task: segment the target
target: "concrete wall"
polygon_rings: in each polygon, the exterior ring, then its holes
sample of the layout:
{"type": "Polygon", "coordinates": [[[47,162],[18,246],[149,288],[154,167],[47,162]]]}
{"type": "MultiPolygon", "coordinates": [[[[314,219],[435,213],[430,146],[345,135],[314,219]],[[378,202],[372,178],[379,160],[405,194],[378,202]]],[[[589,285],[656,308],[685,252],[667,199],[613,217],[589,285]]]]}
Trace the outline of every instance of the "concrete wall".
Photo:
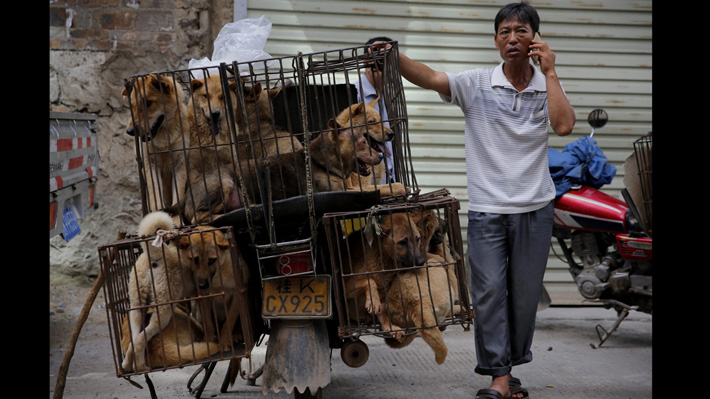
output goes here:
{"type": "Polygon", "coordinates": [[[120,228],[134,233],[141,216],[140,196],[132,137],[125,133],[126,124],[130,117],[127,102],[121,95],[125,78],[138,74],[186,68],[189,60],[211,56],[214,39],[223,25],[232,21],[234,11],[233,0],[164,0],[149,1],[127,0],[50,0],[49,81],[49,111],[87,112],[98,115],[97,128],[100,154],[100,179],[96,192],[99,208],[90,217],[80,222],[82,233],[67,243],[60,237],[50,238],[50,282],[58,284],[70,280],[86,281],[88,276],[96,276],[99,269],[98,246],[114,241],[120,228]]]}

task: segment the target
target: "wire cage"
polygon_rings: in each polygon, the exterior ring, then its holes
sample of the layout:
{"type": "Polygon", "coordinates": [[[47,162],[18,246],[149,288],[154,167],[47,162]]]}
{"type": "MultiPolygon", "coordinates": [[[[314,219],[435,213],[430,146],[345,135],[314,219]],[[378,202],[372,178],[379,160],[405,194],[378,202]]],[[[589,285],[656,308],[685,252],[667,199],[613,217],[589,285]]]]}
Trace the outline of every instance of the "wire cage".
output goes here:
{"type": "Polygon", "coordinates": [[[338,334],[343,338],[358,338],[363,335],[375,335],[391,338],[395,333],[410,336],[423,329],[442,329],[449,325],[463,325],[467,329],[473,318],[464,267],[463,253],[458,214],[459,202],[443,189],[411,203],[380,206],[363,211],[328,214],[323,217],[332,261],[339,325],[338,334]]]}
{"type": "Polygon", "coordinates": [[[380,47],[364,46],[256,61],[224,63],[214,67],[187,69],[135,76],[126,81],[125,93],[131,106],[131,122],[127,131],[134,137],[142,191],[143,213],[161,209],[180,215],[182,225],[233,226],[242,246],[247,244],[255,252],[260,274],[265,276],[274,258],[293,251],[307,250],[313,255],[318,222],[324,212],[366,208],[376,203],[404,201],[409,193],[419,191],[410,159],[406,106],[399,68],[397,42],[390,42],[380,47]],[[362,77],[373,72],[376,89],[380,94],[374,102],[358,102],[358,93],[364,92],[362,77]]]}
{"type": "MultiPolygon", "coordinates": [[[[421,196],[412,166],[405,98],[399,69],[397,41],[377,46],[362,46],[258,61],[222,63],[218,66],[170,71],[134,76],[126,80],[124,93],[132,111],[127,133],[133,137],[141,186],[141,198],[144,215],[160,209],[172,215],[180,232],[203,228],[223,230],[229,238],[235,276],[248,271],[249,281],[237,281],[232,296],[240,298],[240,316],[243,339],[239,345],[188,364],[247,357],[257,336],[269,333],[269,318],[322,318],[331,326],[338,324],[339,339],[371,334],[401,333],[411,337],[419,330],[471,322],[472,316],[463,264],[458,201],[445,190],[421,196]],[[427,243],[407,263],[407,269],[373,273],[372,279],[392,281],[382,308],[397,329],[361,312],[362,298],[353,298],[357,311],[347,302],[348,283],[369,271],[359,274],[345,267],[344,261],[364,230],[356,226],[376,209],[381,218],[373,226],[381,226],[403,218],[412,221],[399,233],[418,236],[427,243]],[[401,313],[391,303],[416,302],[427,321],[410,317],[396,322],[401,313]],[[364,76],[374,75],[377,99],[368,103],[357,98],[365,89],[364,76]],[[405,283],[417,284],[416,294],[401,289],[405,283]],[[293,290],[296,286],[313,294],[299,295],[293,290]],[[285,298],[296,308],[286,310],[286,305],[285,298]],[[443,284],[444,290],[434,290],[434,284],[443,284]]],[[[120,376],[136,373],[123,367],[126,352],[122,324],[129,314],[140,311],[160,314],[161,305],[130,305],[130,276],[144,254],[154,251],[144,237],[99,248],[107,276],[105,287],[114,351],[120,376]],[[117,261],[108,261],[113,252],[117,261]]],[[[194,316],[209,300],[225,303],[226,290],[170,300],[174,315],[194,316]]],[[[200,325],[221,343],[213,325],[200,325]]],[[[402,306],[408,313],[414,307],[402,306]]]]}
{"type": "Polygon", "coordinates": [[[648,134],[634,141],[634,148],[643,200],[644,210],[644,214],[646,221],[646,226],[650,236],[652,233],[652,199],[653,195],[652,188],[652,168],[653,164],[652,159],[652,132],[649,132],[648,134]]]}
{"type": "Polygon", "coordinates": [[[255,330],[251,322],[252,303],[245,290],[249,275],[235,245],[230,228],[185,228],[171,233],[161,246],[153,246],[158,236],[146,237],[131,236],[99,247],[101,270],[105,277],[104,290],[109,328],[117,376],[128,377],[139,374],[213,362],[248,357],[254,345],[255,330]]]}
{"type": "MultiPolygon", "coordinates": [[[[127,132],[134,136],[142,187],[143,209],[147,212],[176,205],[183,207],[186,225],[208,222],[239,205],[244,206],[304,194],[311,190],[318,192],[342,189],[350,177],[342,172],[355,172],[355,155],[365,158],[364,150],[376,157],[384,143],[390,142],[393,154],[383,158],[376,168],[370,165],[368,180],[382,186],[388,164],[394,164],[394,180],[416,191],[416,184],[409,157],[406,107],[397,58],[397,42],[391,42],[392,47],[374,51],[366,46],[242,63],[222,64],[216,67],[170,71],[136,76],[127,79],[125,93],[131,106],[131,121],[127,132]],[[306,180],[314,178],[313,171],[307,176],[289,174],[286,169],[311,169],[318,160],[315,147],[322,151],[332,148],[311,145],[322,133],[342,132],[350,128],[364,134],[370,145],[359,153],[346,152],[341,159],[326,159],[336,162],[322,166],[341,180],[326,188],[308,184],[285,187],[293,182],[280,176],[306,180]],[[364,118],[356,118],[355,109],[337,117],[358,103],[357,95],[364,90],[361,78],[368,70],[381,77],[374,83],[381,94],[375,103],[380,109],[387,109],[387,118],[381,118],[380,113],[368,107],[363,107],[364,118]],[[240,180],[254,180],[239,189],[244,201],[237,205],[229,203],[230,186],[237,186],[240,180]],[[272,156],[268,168],[279,170],[279,177],[263,174],[263,161],[272,156]],[[285,155],[303,149],[303,157],[310,158],[307,164],[285,155]],[[340,126],[333,125],[331,120],[339,120],[340,126]]],[[[347,187],[362,191],[365,178],[347,187]]],[[[347,137],[356,145],[358,134],[347,137]]],[[[342,146],[335,151],[346,151],[342,146]]]]}

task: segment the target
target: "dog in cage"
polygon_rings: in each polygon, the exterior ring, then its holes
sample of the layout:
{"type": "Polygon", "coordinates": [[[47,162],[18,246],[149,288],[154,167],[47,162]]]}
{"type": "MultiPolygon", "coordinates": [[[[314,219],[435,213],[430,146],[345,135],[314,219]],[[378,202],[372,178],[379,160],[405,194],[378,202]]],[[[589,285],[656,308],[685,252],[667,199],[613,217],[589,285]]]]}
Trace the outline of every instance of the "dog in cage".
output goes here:
{"type": "MultiPolygon", "coordinates": [[[[151,181],[158,183],[161,188],[162,204],[172,204],[177,197],[174,193],[174,180],[177,187],[185,187],[185,169],[176,166],[185,164],[183,149],[187,141],[187,137],[183,138],[183,123],[187,127],[185,117],[187,111],[183,102],[183,88],[166,75],[151,74],[144,77],[137,77],[122,90],[122,95],[129,99],[132,116],[128,123],[126,132],[132,136],[139,135],[151,155],[147,157],[158,174],[154,177],[152,172],[147,177],[153,177],[151,181]]],[[[176,189],[179,194],[183,193],[176,189]]]]}
{"type": "MultiPolygon", "coordinates": [[[[187,168],[189,175],[187,185],[202,177],[203,173],[209,173],[220,165],[225,165],[233,163],[236,156],[233,152],[233,144],[232,135],[228,118],[228,113],[235,110],[228,110],[226,96],[230,96],[232,105],[237,104],[236,90],[237,84],[235,80],[231,80],[226,84],[227,90],[223,91],[223,83],[219,75],[212,75],[197,79],[192,79],[190,83],[191,93],[188,100],[187,111],[187,119],[189,127],[189,139],[190,151],[188,151],[187,168]]],[[[181,195],[187,187],[179,187],[181,195]]]]}
{"type": "MultiPolygon", "coordinates": [[[[268,193],[273,201],[306,194],[308,182],[305,147],[293,152],[283,153],[271,157],[242,161],[235,167],[219,167],[202,179],[198,179],[192,184],[185,196],[185,202],[179,211],[186,220],[196,224],[209,221],[210,219],[234,209],[243,208],[247,200],[251,205],[263,202],[257,181],[268,184],[268,193]]],[[[311,185],[314,193],[332,191],[346,191],[347,176],[365,165],[373,165],[382,162],[381,154],[373,151],[364,135],[355,129],[338,125],[333,117],[328,122],[329,130],[322,132],[308,144],[310,159],[311,185]]]]}
{"type": "Polygon", "coordinates": [[[206,299],[193,300],[193,312],[204,328],[204,335],[211,340],[215,340],[227,345],[234,339],[239,340],[241,332],[239,328],[235,328],[235,324],[239,317],[239,308],[237,292],[238,284],[235,273],[241,273],[240,279],[245,285],[249,278],[249,270],[237,247],[235,246],[237,262],[233,262],[230,243],[225,234],[221,231],[208,226],[196,226],[189,235],[182,236],[179,240],[179,246],[185,253],[193,268],[206,270],[208,272],[200,276],[196,272],[197,295],[224,294],[210,297],[206,299]]]}
{"type": "Polygon", "coordinates": [[[293,152],[303,148],[302,143],[291,133],[275,124],[273,102],[282,90],[282,85],[271,89],[263,89],[259,81],[249,87],[243,84],[244,103],[240,102],[237,107],[237,118],[240,132],[237,139],[238,152],[240,161],[256,158],[263,158],[280,154],[293,152]]]}
{"type": "MultiPolygon", "coordinates": [[[[388,127],[381,123],[381,117],[374,107],[379,98],[370,103],[358,103],[343,109],[336,118],[336,122],[340,126],[352,127],[366,137],[373,151],[380,153],[382,158],[388,157],[392,159],[385,142],[394,140],[395,133],[388,127]]],[[[393,183],[392,186],[380,184],[386,172],[384,161],[374,165],[365,165],[357,171],[350,174],[347,184],[348,190],[361,191],[375,191],[375,182],[383,196],[390,195],[399,195],[406,194],[406,188],[400,183],[393,183]]]]}
{"type": "Polygon", "coordinates": [[[344,291],[350,318],[356,321],[371,322],[373,316],[379,321],[381,330],[389,333],[394,340],[401,341],[404,335],[402,328],[391,319],[391,313],[387,309],[388,305],[387,291],[399,272],[408,270],[415,266],[422,266],[426,261],[420,250],[421,235],[414,221],[407,212],[397,211],[377,216],[377,225],[371,239],[362,232],[349,236],[347,243],[348,250],[341,251],[341,259],[344,278],[344,291]],[[392,271],[392,273],[381,273],[384,271],[392,271]]]}
{"type": "MultiPolygon", "coordinates": [[[[434,210],[415,211],[411,216],[422,232],[421,249],[427,259],[425,267],[399,273],[387,291],[387,311],[392,322],[406,328],[417,328],[419,334],[434,352],[436,364],[442,364],[445,360],[448,350],[438,327],[445,318],[463,312],[459,300],[458,280],[453,267],[453,259],[445,239],[446,231],[446,221],[436,216],[434,210]]],[[[385,338],[385,342],[392,348],[402,348],[410,344],[416,336],[407,334],[402,340],[385,338]]]]}
{"type": "MultiPolygon", "coordinates": [[[[150,342],[156,335],[161,334],[169,324],[174,314],[174,302],[189,298],[196,293],[195,279],[200,284],[208,284],[214,273],[214,264],[208,257],[196,262],[190,238],[183,236],[179,238],[171,236],[175,228],[171,216],[162,211],[155,211],[145,216],[139,224],[138,232],[139,236],[146,237],[156,236],[156,241],[149,245],[145,242],[141,243],[143,251],[136,261],[135,267],[129,273],[128,291],[130,306],[128,317],[130,332],[130,341],[127,346],[122,366],[124,371],[148,371],[150,368],[146,362],[146,351],[150,342]],[[152,313],[145,309],[152,309],[152,313]]],[[[222,350],[215,342],[215,351],[222,350]]]]}
{"type": "MultiPolygon", "coordinates": [[[[183,305],[175,305],[171,319],[163,330],[149,340],[146,346],[146,367],[150,369],[158,367],[169,367],[203,359],[220,352],[221,348],[217,342],[208,342],[204,340],[203,328],[196,319],[190,316],[183,305]]],[[[128,318],[124,318],[121,324],[121,347],[124,353],[128,351],[131,341],[129,322],[128,318]]],[[[148,308],[147,317],[157,317],[153,308],[148,308]]]]}

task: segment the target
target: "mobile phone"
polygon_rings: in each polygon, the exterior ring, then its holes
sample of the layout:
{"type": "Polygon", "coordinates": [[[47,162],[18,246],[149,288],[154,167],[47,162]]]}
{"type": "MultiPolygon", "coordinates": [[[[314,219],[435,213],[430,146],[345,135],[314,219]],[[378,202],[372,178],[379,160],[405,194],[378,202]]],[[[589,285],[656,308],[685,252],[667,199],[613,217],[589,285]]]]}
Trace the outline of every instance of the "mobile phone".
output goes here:
{"type": "MultiPolygon", "coordinates": [[[[531,55],[531,57],[534,63],[539,63],[539,57],[536,55],[531,55]]],[[[537,32],[534,37],[533,40],[536,41],[540,41],[541,39],[539,32],[537,32]]],[[[537,49],[533,49],[531,50],[530,51],[530,55],[531,54],[540,50],[537,49]]]]}

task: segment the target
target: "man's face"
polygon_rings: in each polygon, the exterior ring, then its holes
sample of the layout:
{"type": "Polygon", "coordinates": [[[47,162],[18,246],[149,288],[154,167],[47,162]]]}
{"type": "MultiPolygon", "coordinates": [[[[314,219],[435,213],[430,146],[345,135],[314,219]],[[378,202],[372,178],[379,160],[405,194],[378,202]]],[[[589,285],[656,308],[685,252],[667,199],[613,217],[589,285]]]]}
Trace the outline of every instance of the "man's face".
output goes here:
{"type": "Polygon", "coordinates": [[[507,62],[514,62],[528,59],[529,46],[534,37],[535,33],[528,23],[524,24],[517,19],[510,19],[502,22],[499,26],[495,36],[495,44],[500,53],[502,59],[507,62]]]}

